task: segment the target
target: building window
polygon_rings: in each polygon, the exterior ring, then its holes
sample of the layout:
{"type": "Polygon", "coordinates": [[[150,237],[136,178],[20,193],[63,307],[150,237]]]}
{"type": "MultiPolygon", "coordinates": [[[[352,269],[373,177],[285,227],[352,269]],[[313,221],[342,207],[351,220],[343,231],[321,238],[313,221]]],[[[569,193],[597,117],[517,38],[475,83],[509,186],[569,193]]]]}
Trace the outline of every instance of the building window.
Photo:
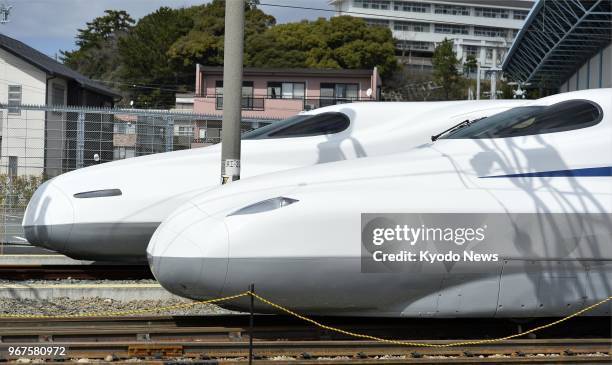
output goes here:
{"type": "Polygon", "coordinates": [[[448,5],[436,4],[434,9],[434,13],[436,14],[459,15],[465,16],[469,16],[470,14],[470,10],[468,7],[460,6],[448,5]]]}
{"type": "Polygon", "coordinates": [[[216,80],[215,83],[215,96],[222,96],[223,94],[223,80],[216,80]]]}
{"type": "Polygon", "coordinates": [[[505,38],[506,36],[506,30],[501,28],[485,27],[475,26],[474,29],[474,35],[476,36],[491,37],[500,37],[505,38]]]}
{"type": "Polygon", "coordinates": [[[280,82],[268,82],[267,87],[267,97],[270,98],[274,99],[281,98],[282,96],[281,89],[282,91],[282,83],[280,82]]]}
{"type": "Polygon", "coordinates": [[[8,114],[20,114],[20,109],[17,107],[20,106],[22,102],[22,89],[21,85],[8,85],[8,114]]]}
{"type": "Polygon", "coordinates": [[[467,26],[448,24],[435,24],[434,32],[436,33],[449,34],[468,34],[468,28],[467,26]]]}
{"type": "Polygon", "coordinates": [[[513,39],[516,38],[517,34],[518,36],[519,30],[517,29],[513,29],[512,35],[513,39]]]}
{"type": "Polygon", "coordinates": [[[357,100],[359,95],[359,88],[358,84],[335,83],[321,83],[320,90],[320,95],[322,99],[338,99],[357,100]]]}
{"type": "Polygon", "coordinates": [[[9,164],[8,169],[9,177],[12,177],[10,178],[17,176],[18,172],[18,156],[9,156],[9,164]]]}
{"type": "Polygon", "coordinates": [[[525,20],[529,12],[528,11],[518,10],[514,10],[513,13],[513,19],[518,20],[525,20]]]}
{"type": "Polygon", "coordinates": [[[193,126],[177,126],[175,130],[176,130],[177,137],[178,136],[192,136],[193,134],[193,126]]]}
{"type": "Polygon", "coordinates": [[[394,1],[394,11],[416,12],[421,13],[426,13],[431,12],[430,4],[419,3],[417,2],[394,1]]]}
{"type": "Polygon", "coordinates": [[[413,50],[428,51],[433,50],[433,43],[429,42],[413,41],[401,40],[397,42],[396,47],[401,50],[413,50]]]}
{"type": "Polygon", "coordinates": [[[305,84],[297,82],[268,82],[267,91],[267,97],[275,99],[279,98],[288,99],[303,99],[305,95],[305,84]]]}
{"type": "Polygon", "coordinates": [[[136,125],[129,122],[115,122],[114,127],[114,133],[117,134],[136,134],[136,125]]]}
{"type": "Polygon", "coordinates": [[[480,17],[495,18],[509,18],[509,10],[505,9],[491,8],[476,7],[475,10],[475,15],[480,17]]]}
{"type": "Polygon", "coordinates": [[[394,30],[399,31],[425,32],[430,32],[430,28],[429,24],[425,23],[418,23],[399,21],[395,21],[394,24],[394,30]]]}
{"type": "MultiPolygon", "coordinates": [[[[248,95],[252,96],[253,94],[253,85],[254,85],[253,81],[243,81],[242,86],[242,94],[243,96],[248,95]]],[[[223,94],[223,80],[216,80],[215,83],[215,95],[218,96],[222,96],[223,94]]]]}
{"type": "MultiPolygon", "coordinates": [[[[242,86],[242,108],[248,110],[263,109],[263,98],[259,99],[257,103],[254,98],[254,81],[243,81],[242,86]]],[[[215,83],[216,109],[219,110],[223,109],[223,80],[216,80],[215,83]]]]}
{"type": "Polygon", "coordinates": [[[491,48],[487,48],[486,51],[486,59],[488,60],[492,60],[493,58],[493,49],[491,48]]]}
{"type": "Polygon", "coordinates": [[[467,45],[464,47],[464,51],[466,55],[466,57],[473,56],[471,57],[477,58],[479,57],[478,52],[479,54],[479,47],[475,46],[467,45]]]}
{"type": "Polygon", "coordinates": [[[135,147],[115,147],[114,150],[114,160],[126,159],[127,158],[135,157],[135,147]]]}
{"type": "Polygon", "coordinates": [[[388,20],[380,19],[365,18],[366,23],[370,26],[388,27],[389,26],[389,22],[388,20]]]}
{"type": "Polygon", "coordinates": [[[254,94],[254,82],[252,81],[243,81],[242,86],[242,96],[244,97],[248,97],[252,98],[254,94]]]}
{"type": "Polygon", "coordinates": [[[368,9],[385,10],[389,10],[390,8],[390,0],[355,0],[354,4],[356,8],[357,7],[368,9]]]}

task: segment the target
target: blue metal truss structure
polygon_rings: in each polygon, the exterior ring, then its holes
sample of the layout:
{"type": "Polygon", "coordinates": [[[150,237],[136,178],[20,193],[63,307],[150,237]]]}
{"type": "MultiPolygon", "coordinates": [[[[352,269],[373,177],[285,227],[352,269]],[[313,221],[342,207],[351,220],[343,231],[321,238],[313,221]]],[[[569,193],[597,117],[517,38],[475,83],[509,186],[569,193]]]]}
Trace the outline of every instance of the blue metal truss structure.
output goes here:
{"type": "Polygon", "coordinates": [[[545,88],[557,88],[591,57],[604,47],[612,42],[612,0],[539,0],[534,6],[528,16],[523,27],[517,36],[503,63],[502,68],[506,76],[515,81],[545,88]]]}

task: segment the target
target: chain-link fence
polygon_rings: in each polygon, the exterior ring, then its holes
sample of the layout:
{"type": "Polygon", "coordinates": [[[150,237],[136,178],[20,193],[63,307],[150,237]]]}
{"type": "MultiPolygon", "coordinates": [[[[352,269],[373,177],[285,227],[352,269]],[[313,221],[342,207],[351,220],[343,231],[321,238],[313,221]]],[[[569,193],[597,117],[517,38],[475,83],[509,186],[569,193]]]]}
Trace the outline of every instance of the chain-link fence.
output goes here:
{"type": "MultiPolygon", "coordinates": [[[[149,110],[35,106],[27,105],[9,107],[0,103],[0,255],[2,251],[2,243],[26,243],[21,226],[23,214],[30,198],[38,186],[46,180],[68,171],[105,162],[149,154],[206,146],[220,142],[221,122],[218,117],[190,113],[149,110]]],[[[242,129],[246,131],[271,122],[262,120],[248,120],[242,122],[242,129]]]]}

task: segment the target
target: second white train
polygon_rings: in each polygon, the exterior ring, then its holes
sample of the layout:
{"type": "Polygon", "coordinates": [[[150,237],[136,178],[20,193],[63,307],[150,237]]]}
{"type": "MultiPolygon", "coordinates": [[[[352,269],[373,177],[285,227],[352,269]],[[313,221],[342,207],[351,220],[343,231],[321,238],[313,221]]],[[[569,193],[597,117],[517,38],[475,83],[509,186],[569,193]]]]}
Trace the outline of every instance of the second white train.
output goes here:
{"type": "MultiPolygon", "coordinates": [[[[152,270],[159,282],[169,291],[188,298],[201,299],[243,293],[253,282],[257,292],[281,305],[303,313],[333,315],[436,317],[521,317],[564,316],[612,296],[612,89],[597,89],[550,96],[473,123],[464,123],[438,140],[403,153],[319,165],[251,178],[201,194],[176,210],[156,231],[147,250],[152,270]]],[[[248,299],[222,303],[232,309],[248,310],[248,299]]],[[[610,315],[611,303],[590,310],[589,315],[610,315]]],[[[271,312],[273,308],[258,301],[256,311],[271,312]]]]}

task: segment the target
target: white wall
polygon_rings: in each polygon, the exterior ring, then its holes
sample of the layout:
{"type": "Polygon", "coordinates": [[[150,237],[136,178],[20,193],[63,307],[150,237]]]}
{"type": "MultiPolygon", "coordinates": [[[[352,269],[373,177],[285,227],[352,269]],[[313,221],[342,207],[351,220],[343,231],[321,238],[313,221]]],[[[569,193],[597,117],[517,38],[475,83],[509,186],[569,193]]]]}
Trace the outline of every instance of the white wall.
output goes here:
{"type": "Polygon", "coordinates": [[[585,89],[604,88],[612,88],[612,44],[610,44],[595,55],[583,65],[563,83],[559,89],[559,92],[565,92],[585,89]]]}
{"type": "MultiPolygon", "coordinates": [[[[0,149],[0,174],[8,173],[9,156],[18,156],[18,175],[41,175],[44,168],[44,139],[45,113],[37,111],[27,111],[23,110],[18,114],[9,114],[5,108],[2,112],[2,145],[0,149]]],[[[22,85],[22,104],[29,104],[44,105],[46,101],[46,73],[10,53],[0,49],[0,102],[4,104],[8,103],[8,85],[22,85]]]]}

